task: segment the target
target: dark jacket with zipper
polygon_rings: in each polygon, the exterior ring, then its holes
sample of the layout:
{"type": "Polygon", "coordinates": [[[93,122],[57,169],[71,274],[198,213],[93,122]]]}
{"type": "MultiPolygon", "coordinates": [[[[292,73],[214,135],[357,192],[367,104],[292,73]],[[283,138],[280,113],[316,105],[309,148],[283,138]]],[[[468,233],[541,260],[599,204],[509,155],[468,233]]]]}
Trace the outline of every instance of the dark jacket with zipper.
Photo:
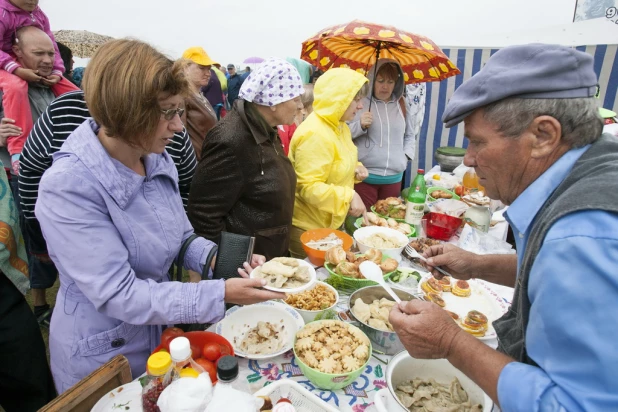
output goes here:
{"type": "Polygon", "coordinates": [[[276,129],[269,126],[253,105],[239,98],[235,103],[232,111],[208,133],[202,149],[202,155],[194,176],[189,197],[188,216],[197,234],[218,243],[221,231],[257,237],[254,252],[270,258],[288,255],[289,233],[292,222],[296,176],[290,161],[284,153],[276,129]]]}

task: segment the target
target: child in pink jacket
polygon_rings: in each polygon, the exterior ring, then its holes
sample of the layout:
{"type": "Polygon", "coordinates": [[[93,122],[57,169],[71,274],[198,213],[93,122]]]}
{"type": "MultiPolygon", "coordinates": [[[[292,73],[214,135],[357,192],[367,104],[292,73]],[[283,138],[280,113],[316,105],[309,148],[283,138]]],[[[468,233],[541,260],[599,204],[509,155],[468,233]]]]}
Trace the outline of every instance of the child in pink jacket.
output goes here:
{"type": "Polygon", "coordinates": [[[38,6],[38,0],[0,0],[0,88],[3,92],[2,102],[6,118],[15,120],[15,125],[21,128],[22,132],[19,136],[9,137],[7,141],[8,150],[14,160],[16,161],[33,126],[33,122],[28,97],[28,86],[27,81],[35,82],[44,80],[44,84],[50,85],[55,97],[78,88],[62,76],[65,70],[58,48],[51,30],[48,18],[38,6]],[[53,70],[51,75],[42,78],[33,70],[22,67],[16,60],[12,50],[12,45],[15,38],[15,34],[18,29],[27,26],[33,26],[42,30],[51,38],[56,52],[53,70]]]}

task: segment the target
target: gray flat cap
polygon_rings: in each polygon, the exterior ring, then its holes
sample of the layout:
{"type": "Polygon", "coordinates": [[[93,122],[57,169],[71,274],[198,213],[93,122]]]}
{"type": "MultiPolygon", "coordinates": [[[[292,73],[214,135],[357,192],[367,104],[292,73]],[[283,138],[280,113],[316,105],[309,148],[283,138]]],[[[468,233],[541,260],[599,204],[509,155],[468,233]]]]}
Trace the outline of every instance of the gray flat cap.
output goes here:
{"type": "Polygon", "coordinates": [[[509,97],[528,98],[569,98],[592,97],[596,94],[598,81],[594,69],[594,58],[586,53],[565,46],[542,44],[530,44],[504,48],[495,53],[478,73],[464,83],[455,91],[447,105],[442,118],[447,128],[454,126],[462,121],[476,109],[509,97]]]}

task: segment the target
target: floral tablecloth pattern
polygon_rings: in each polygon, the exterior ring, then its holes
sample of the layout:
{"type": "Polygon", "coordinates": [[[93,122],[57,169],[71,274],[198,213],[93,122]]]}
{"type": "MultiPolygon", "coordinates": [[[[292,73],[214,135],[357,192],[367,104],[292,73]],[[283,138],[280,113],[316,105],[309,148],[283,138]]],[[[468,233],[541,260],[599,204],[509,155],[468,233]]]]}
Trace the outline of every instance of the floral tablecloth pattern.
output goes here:
{"type": "MultiPolygon", "coordinates": [[[[332,391],[320,389],[314,386],[302,373],[291,350],[275,358],[258,361],[239,358],[239,362],[241,377],[248,381],[250,389],[254,392],[280,379],[291,379],[299,383],[308,390],[324,401],[342,411],[363,412],[373,412],[378,410],[374,407],[374,397],[378,390],[388,387],[385,379],[386,365],[372,356],[362,374],[351,384],[340,390],[332,391]]],[[[492,289],[510,305],[514,289],[494,284],[490,284],[492,289]]],[[[338,311],[345,311],[348,307],[348,296],[340,294],[340,300],[338,304],[338,311]]],[[[322,280],[329,276],[324,268],[317,269],[318,278],[322,280]]],[[[384,355],[375,355],[387,363],[392,356],[384,355]]],[[[484,342],[490,346],[497,347],[497,341],[492,340],[484,342]]],[[[401,266],[408,266],[404,259],[401,266]]]]}

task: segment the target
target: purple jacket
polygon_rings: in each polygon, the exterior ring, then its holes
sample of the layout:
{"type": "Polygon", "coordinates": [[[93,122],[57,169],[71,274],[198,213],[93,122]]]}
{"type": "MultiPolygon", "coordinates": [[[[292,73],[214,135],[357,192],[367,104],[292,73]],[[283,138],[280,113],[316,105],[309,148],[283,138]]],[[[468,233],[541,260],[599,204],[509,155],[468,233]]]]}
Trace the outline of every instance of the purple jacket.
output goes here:
{"type": "MultiPolygon", "coordinates": [[[[134,378],[144,372],[147,358],[160,341],[161,325],[177,323],[209,323],[219,321],[224,315],[224,283],[221,279],[194,283],[169,282],[168,271],[184,240],[194,233],[185,213],[179,193],[176,168],[167,153],[145,156],[146,177],[140,176],[109,156],[97,138],[98,125],[89,118],[71,134],[58,152],[53,155],[53,166],[42,176],[35,213],[47,242],[49,253],[59,272],[60,286],[51,323],[49,341],[52,371],[58,392],[62,393],[114,356],[121,353],[128,358],[134,378]]],[[[199,237],[189,246],[185,259],[185,268],[200,272],[213,243],[199,237]]]]}
{"type": "Polygon", "coordinates": [[[12,73],[21,66],[16,60],[12,52],[12,43],[16,32],[19,28],[27,26],[34,26],[44,31],[52,40],[55,50],[55,59],[52,74],[62,76],[65,70],[63,62],[54,37],[51,31],[49,21],[44,12],[38,7],[31,13],[23,10],[15,6],[8,0],[0,0],[0,68],[12,73]]]}
{"type": "Polygon", "coordinates": [[[201,88],[201,92],[206,98],[214,108],[217,104],[223,104],[223,94],[221,84],[218,77],[215,72],[215,71],[211,69],[211,76],[209,81],[207,85],[201,88]]]}

